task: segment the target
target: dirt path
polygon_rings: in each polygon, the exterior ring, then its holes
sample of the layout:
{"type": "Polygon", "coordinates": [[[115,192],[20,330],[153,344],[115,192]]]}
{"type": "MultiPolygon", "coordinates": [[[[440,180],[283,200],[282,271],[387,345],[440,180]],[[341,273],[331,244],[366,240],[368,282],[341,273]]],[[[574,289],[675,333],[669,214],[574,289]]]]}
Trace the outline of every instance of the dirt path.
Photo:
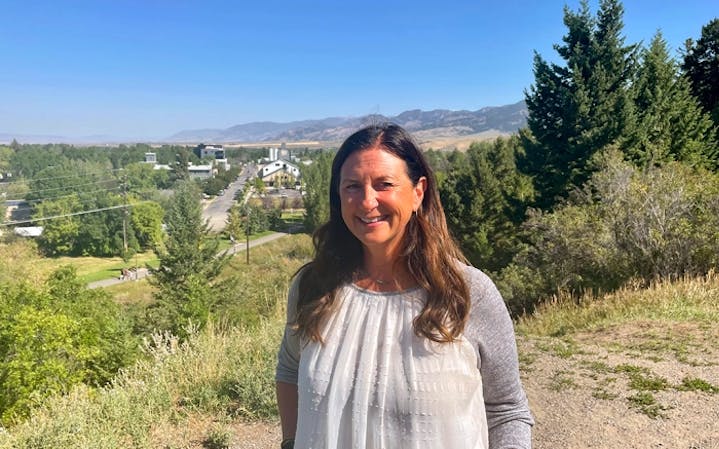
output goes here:
{"type": "Polygon", "coordinates": [[[719,391],[710,389],[708,384],[719,387],[719,332],[715,329],[703,329],[689,325],[659,327],[655,324],[633,323],[593,333],[580,334],[571,339],[521,339],[522,377],[536,421],[534,440],[534,449],[575,448],[640,448],[719,449],[719,391]]]}

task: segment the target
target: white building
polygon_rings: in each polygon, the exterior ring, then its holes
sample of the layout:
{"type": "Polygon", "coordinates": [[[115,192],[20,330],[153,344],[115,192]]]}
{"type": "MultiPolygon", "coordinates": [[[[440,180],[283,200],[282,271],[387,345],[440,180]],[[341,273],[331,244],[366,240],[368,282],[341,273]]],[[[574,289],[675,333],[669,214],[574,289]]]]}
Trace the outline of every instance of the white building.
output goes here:
{"type": "Polygon", "coordinates": [[[203,179],[212,178],[217,171],[212,165],[192,165],[191,162],[188,166],[189,175],[191,179],[203,179]]]}
{"type": "Polygon", "coordinates": [[[281,184],[294,184],[300,177],[300,171],[298,167],[292,163],[285,160],[276,160],[270,162],[262,167],[257,175],[262,179],[263,182],[273,185],[277,182],[281,184]]]}
{"type": "Polygon", "coordinates": [[[144,162],[153,165],[153,170],[170,170],[171,166],[164,164],[158,164],[157,162],[156,153],[151,152],[147,152],[146,154],[145,152],[145,158],[144,162]]]}

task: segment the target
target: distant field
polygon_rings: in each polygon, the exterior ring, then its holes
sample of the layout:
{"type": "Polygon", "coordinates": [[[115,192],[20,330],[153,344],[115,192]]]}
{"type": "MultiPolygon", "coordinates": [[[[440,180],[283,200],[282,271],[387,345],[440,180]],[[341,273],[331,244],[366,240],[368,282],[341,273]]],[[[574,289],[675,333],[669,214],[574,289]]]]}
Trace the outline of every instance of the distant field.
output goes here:
{"type": "Polygon", "coordinates": [[[508,136],[509,134],[494,130],[490,130],[481,133],[458,136],[450,135],[444,136],[434,133],[425,135],[422,131],[416,132],[415,136],[421,146],[425,151],[430,149],[437,150],[451,151],[453,150],[466,151],[473,142],[478,142],[482,141],[493,140],[501,136],[508,136]]]}
{"type": "MultiPolygon", "coordinates": [[[[506,136],[510,134],[494,130],[490,130],[479,133],[464,135],[456,135],[456,131],[449,129],[443,133],[443,130],[433,129],[431,130],[413,132],[413,135],[423,149],[445,150],[450,151],[455,150],[466,151],[472,142],[491,140],[495,139],[500,136],[506,136]]],[[[305,141],[301,142],[285,142],[286,146],[290,147],[307,148],[336,148],[341,145],[341,141],[305,141]]],[[[270,146],[280,146],[281,142],[262,142],[260,143],[241,143],[225,144],[226,147],[233,148],[243,147],[254,148],[260,148],[270,146]]]]}
{"type": "MultiPolygon", "coordinates": [[[[152,250],[132,257],[126,263],[122,258],[118,257],[98,258],[100,257],[70,257],[40,258],[37,262],[36,268],[42,273],[46,275],[61,266],[69,265],[74,267],[77,271],[78,277],[82,282],[88,283],[106,279],[116,278],[120,276],[122,268],[144,267],[149,266],[156,269],[159,265],[159,260],[152,250]]],[[[223,251],[230,248],[232,244],[229,239],[220,239],[219,251],[223,251]]],[[[265,231],[250,235],[251,241],[273,233],[273,231],[265,231]]],[[[244,236],[236,242],[240,244],[245,241],[244,236]]]]}
{"type": "Polygon", "coordinates": [[[121,257],[104,258],[92,257],[68,257],[42,258],[37,261],[38,268],[41,272],[48,273],[61,266],[69,265],[76,268],[79,279],[85,282],[92,282],[119,276],[121,268],[130,268],[136,265],[142,267],[148,264],[153,267],[157,267],[159,263],[157,256],[152,252],[148,251],[134,256],[126,263],[121,257]]]}

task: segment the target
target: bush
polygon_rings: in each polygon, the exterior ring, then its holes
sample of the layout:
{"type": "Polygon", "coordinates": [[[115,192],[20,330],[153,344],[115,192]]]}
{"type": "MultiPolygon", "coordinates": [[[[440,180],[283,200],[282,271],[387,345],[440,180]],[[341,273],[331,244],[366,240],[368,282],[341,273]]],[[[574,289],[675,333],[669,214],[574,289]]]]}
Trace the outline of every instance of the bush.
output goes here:
{"type": "MultiPolygon", "coordinates": [[[[182,343],[170,334],[156,334],[145,343],[147,358],[120,372],[110,385],[93,391],[82,385],[75,388],[67,395],[51,397],[28,420],[0,433],[0,448],[31,447],[61,449],[80,447],[87,448],[169,447],[163,439],[173,438],[162,434],[157,430],[178,427],[187,428],[189,417],[194,413],[247,418],[276,418],[277,409],[275,400],[273,375],[277,350],[284,326],[282,320],[276,319],[249,329],[222,329],[212,324],[200,331],[189,330],[187,339],[182,343]]],[[[227,436],[219,429],[205,440],[206,444],[228,443],[227,436]]]]}
{"type": "Polygon", "coordinates": [[[51,395],[67,392],[74,385],[82,382],[96,386],[103,385],[122,367],[134,360],[137,352],[137,343],[131,336],[131,325],[121,316],[119,308],[103,291],[85,289],[78,281],[73,268],[59,268],[40,288],[25,282],[0,284],[0,316],[5,317],[0,322],[0,383],[4,386],[0,392],[0,422],[7,423],[26,416],[30,409],[51,395]]]}
{"type": "Polygon", "coordinates": [[[719,178],[714,174],[674,163],[641,171],[623,161],[617,154],[606,153],[599,162],[600,167],[582,191],[574,192],[568,202],[549,213],[530,211],[529,218],[523,226],[523,232],[528,243],[498,278],[498,283],[513,312],[531,311],[537,302],[561,291],[578,294],[613,290],[633,278],[646,283],[655,279],[672,279],[687,275],[701,275],[716,267],[719,261],[719,178]]]}

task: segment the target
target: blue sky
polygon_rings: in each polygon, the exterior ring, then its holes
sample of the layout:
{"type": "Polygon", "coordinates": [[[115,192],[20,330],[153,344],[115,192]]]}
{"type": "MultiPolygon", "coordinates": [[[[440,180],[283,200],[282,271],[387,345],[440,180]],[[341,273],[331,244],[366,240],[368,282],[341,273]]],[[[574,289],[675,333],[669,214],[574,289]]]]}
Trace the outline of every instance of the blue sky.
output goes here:
{"type": "MultiPolygon", "coordinates": [[[[183,129],[222,128],[253,121],[284,121],[377,113],[391,116],[409,109],[475,109],[518,102],[532,81],[532,56],[534,49],[550,60],[556,57],[551,45],[560,42],[566,30],[561,20],[564,4],[576,11],[579,0],[423,1],[282,1],[96,0],[92,1],[46,0],[3,0],[0,33],[0,133],[49,134],[68,136],[106,135],[138,139],[163,138],[183,129]]],[[[627,43],[648,42],[659,28],[675,53],[687,38],[699,38],[701,27],[719,14],[717,0],[626,0],[624,21],[627,43]]],[[[597,0],[589,1],[595,13],[597,0]]]]}

